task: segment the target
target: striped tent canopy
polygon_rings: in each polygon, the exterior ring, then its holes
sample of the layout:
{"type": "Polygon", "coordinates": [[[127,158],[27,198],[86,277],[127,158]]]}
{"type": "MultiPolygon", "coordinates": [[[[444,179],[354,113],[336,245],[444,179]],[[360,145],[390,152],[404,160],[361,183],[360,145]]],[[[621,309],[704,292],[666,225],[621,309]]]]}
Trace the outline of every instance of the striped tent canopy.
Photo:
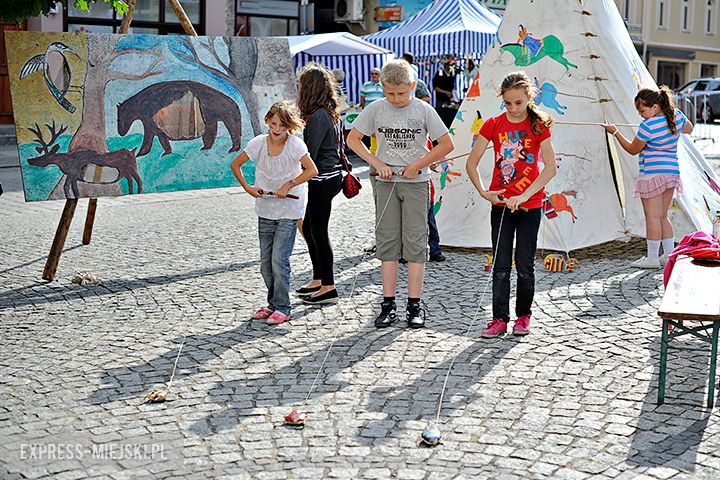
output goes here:
{"type": "MultiPolygon", "coordinates": [[[[465,58],[480,60],[492,43],[501,22],[501,18],[475,0],[434,0],[431,4],[405,21],[385,30],[361,37],[367,41],[395,52],[399,56],[409,51],[418,59],[419,75],[432,89],[431,80],[439,65],[439,56],[456,55],[462,63],[465,58]]],[[[464,88],[462,75],[458,75],[458,91],[462,92],[464,88]]]]}
{"type": "Polygon", "coordinates": [[[373,67],[381,68],[387,60],[394,56],[389,50],[366,41],[348,32],[336,32],[323,34],[284,37],[289,41],[290,52],[294,59],[296,70],[311,61],[319,63],[330,69],[342,69],[345,75],[342,85],[343,89],[347,94],[349,104],[359,103],[359,90],[363,83],[370,80],[370,72],[373,67]]]}

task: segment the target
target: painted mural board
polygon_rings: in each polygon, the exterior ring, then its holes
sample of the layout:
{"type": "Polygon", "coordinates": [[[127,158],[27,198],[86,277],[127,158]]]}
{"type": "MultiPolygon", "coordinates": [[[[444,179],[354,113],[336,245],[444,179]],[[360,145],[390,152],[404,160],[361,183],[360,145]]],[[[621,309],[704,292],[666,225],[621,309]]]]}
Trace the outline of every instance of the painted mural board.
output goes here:
{"type": "MultiPolygon", "coordinates": [[[[6,36],[11,90],[23,183],[26,201],[108,196],[230,186],[236,183],[228,166],[249,140],[261,132],[265,113],[274,101],[296,98],[295,78],[287,40],[282,39],[249,37],[203,37],[78,33],[8,32],[6,36]]],[[[242,169],[251,182],[254,178],[254,165],[249,161],[242,169]]]]}

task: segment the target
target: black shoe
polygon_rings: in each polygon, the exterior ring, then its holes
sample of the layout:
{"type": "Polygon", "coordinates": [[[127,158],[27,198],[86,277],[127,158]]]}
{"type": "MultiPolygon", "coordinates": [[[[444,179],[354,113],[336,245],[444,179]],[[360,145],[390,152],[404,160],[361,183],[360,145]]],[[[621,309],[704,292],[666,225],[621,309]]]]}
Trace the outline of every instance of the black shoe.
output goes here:
{"type": "Polygon", "coordinates": [[[407,307],[406,314],[407,323],[409,328],[423,328],[425,325],[426,310],[422,308],[419,302],[415,303],[409,303],[407,307]]]}
{"type": "Polygon", "coordinates": [[[306,296],[311,295],[311,294],[320,290],[321,286],[316,286],[318,287],[303,287],[299,288],[294,292],[300,296],[306,296]]]}
{"type": "Polygon", "coordinates": [[[447,259],[446,258],[442,253],[439,253],[434,255],[432,253],[429,257],[429,260],[432,262],[443,262],[447,259]]]}
{"type": "Polygon", "coordinates": [[[334,289],[318,295],[313,295],[307,296],[302,298],[302,303],[312,305],[327,304],[334,304],[338,303],[338,299],[339,297],[336,289],[334,289]]]}
{"type": "Polygon", "coordinates": [[[397,318],[396,305],[394,301],[383,301],[381,304],[381,311],[375,320],[374,323],[377,328],[382,328],[389,327],[397,318]]]}

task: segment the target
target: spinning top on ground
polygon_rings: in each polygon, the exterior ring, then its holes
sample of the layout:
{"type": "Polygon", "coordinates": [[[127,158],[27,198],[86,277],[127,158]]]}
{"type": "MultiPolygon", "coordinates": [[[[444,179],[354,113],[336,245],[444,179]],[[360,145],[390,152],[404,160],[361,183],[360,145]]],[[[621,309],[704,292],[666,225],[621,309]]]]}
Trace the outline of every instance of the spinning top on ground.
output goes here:
{"type": "Polygon", "coordinates": [[[147,395],[146,400],[147,403],[161,403],[166,401],[167,396],[169,392],[165,387],[160,389],[156,390],[147,395]]]}
{"type": "Polygon", "coordinates": [[[417,442],[418,446],[423,445],[429,447],[433,447],[438,445],[442,443],[443,439],[443,435],[437,427],[433,426],[428,426],[422,433],[420,437],[417,442]]]}
{"type": "Polygon", "coordinates": [[[297,410],[293,409],[288,415],[284,416],[284,425],[288,426],[293,427],[303,428],[308,416],[307,412],[298,412],[297,410]]]}

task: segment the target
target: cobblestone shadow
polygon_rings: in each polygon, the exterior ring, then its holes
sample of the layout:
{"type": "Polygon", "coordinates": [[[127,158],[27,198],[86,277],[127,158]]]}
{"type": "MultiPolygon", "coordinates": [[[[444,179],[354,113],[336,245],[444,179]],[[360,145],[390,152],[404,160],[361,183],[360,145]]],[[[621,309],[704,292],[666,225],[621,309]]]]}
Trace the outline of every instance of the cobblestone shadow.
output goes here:
{"type": "MultiPolygon", "coordinates": [[[[192,433],[203,436],[209,436],[234,428],[241,422],[243,415],[254,408],[281,405],[299,405],[305,398],[327,352],[328,344],[290,364],[256,378],[218,382],[208,389],[207,401],[226,407],[213,412],[192,424],[189,429],[192,433]]],[[[354,334],[337,340],[309,397],[308,404],[324,395],[337,392],[347,387],[349,383],[335,378],[338,374],[353,367],[357,363],[370,357],[392,343],[405,330],[394,328],[387,331],[371,331],[364,329],[354,334]]]]}
{"type": "Polygon", "coordinates": [[[85,286],[75,285],[65,285],[56,283],[38,282],[5,291],[0,299],[0,310],[16,308],[31,305],[40,305],[58,302],[63,303],[82,298],[88,294],[99,297],[116,294],[120,292],[149,288],[154,286],[170,284],[198,278],[231,272],[241,271],[249,267],[259,265],[258,259],[239,263],[235,262],[225,266],[215,266],[182,273],[173,273],[133,279],[115,279],[103,280],[101,284],[85,286]]]}
{"type": "MultiPolygon", "coordinates": [[[[104,386],[87,397],[87,402],[93,405],[100,405],[149,393],[151,389],[165,384],[169,380],[182,340],[182,336],[172,340],[178,345],[164,354],[145,363],[110,369],[103,374],[101,382],[104,386]]],[[[254,330],[250,321],[245,321],[233,329],[214,334],[191,335],[187,337],[178,361],[174,381],[208,372],[215,373],[211,368],[204,368],[205,364],[221,357],[226,351],[234,348],[240,344],[246,344],[284,335],[286,332],[281,329],[258,328],[254,330]]]]}
{"type": "MultiPolygon", "coordinates": [[[[367,411],[384,414],[385,418],[370,420],[358,433],[358,439],[363,443],[371,444],[389,442],[393,436],[391,432],[398,428],[403,428],[405,422],[423,421],[428,424],[434,421],[437,415],[438,404],[442,389],[452,359],[450,355],[445,361],[437,365],[430,365],[410,383],[396,387],[371,388],[367,411]]],[[[464,408],[482,399],[484,395],[473,388],[488,373],[520,342],[509,336],[498,340],[490,339],[475,339],[474,343],[466,348],[458,354],[449,377],[440,414],[440,430],[448,417],[462,416],[464,408]]]]}
{"type": "Polygon", "coordinates": [[[706,349],[681,350],[670,348],[668,354],[668,368],[665,401],[664,405],[657,405],[657,387],[658,383],[660,342],[656,340],[652,346],[655,355],[656,363],[651,382],[641,410],[628,452],[627,462],[632,465],[651,467],[661,466],[687,472],[695,472],[697,465],[698,450],[713,410],[705,408],[708,363],[709,345],[685,337],[674,340],[676,345],[700,347],[708,346],[706,349]]]}

